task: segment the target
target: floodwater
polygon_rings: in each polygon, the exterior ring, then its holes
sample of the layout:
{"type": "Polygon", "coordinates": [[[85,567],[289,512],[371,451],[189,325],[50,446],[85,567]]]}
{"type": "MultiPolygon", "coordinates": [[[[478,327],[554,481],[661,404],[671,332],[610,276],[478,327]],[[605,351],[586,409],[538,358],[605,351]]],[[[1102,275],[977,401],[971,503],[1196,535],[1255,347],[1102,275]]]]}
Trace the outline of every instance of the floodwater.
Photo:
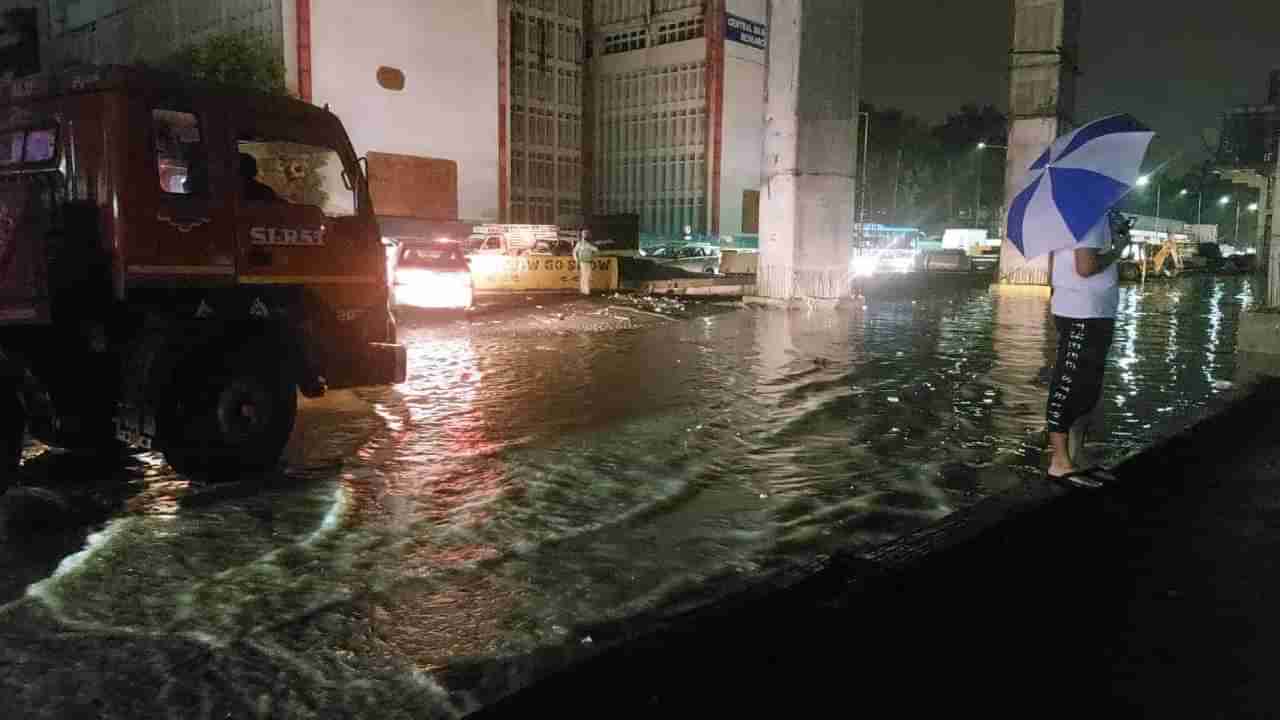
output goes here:
{"type": "MultiPolygon", "coordinates": [[[[157,455],[142,455],[117,472],[54,453],[32,457],[29,482],[51,488],[72,523],[34,529],[27,539],[0,543],[0,701],[23,717],[448,717],[468,711],[598,646],[592,627],[727,592],[768,572],[842,549],[885,543],[1039,474],[1046,389],[1054,345],[1044,299],[966,286],[878,292],[842,311],[726,310],[641,330],[605,333],[511,334],[498,321],[403,324],[412,375],[404,386],[346,394],[305,407],[286,472],[209,485],[175,475],[157,455]]],[[[1103,400],[1105,442],[1092,448],[1112,462],[1149,445],[1226,402],[1235,379],[1235,332],[1239,311],[1253,299],[1249,278],[1188,277],[1172,282],[1126,287],[1103,400]]]]}

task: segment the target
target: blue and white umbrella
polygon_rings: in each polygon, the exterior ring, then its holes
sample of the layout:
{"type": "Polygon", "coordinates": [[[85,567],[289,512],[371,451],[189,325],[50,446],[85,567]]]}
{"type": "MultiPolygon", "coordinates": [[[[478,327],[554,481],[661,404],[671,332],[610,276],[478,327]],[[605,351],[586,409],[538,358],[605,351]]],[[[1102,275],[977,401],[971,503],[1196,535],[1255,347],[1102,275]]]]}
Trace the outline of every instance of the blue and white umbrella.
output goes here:
{"type": "Polygon", "coordinates": [[[1102,220],[1109,210],[1134,187],[1141,173],[1141,164],[1155,134],[1128,114],[1106,117],[1088,124],[1057,140],[1032,164],[1010,206],[1008,232],[1010,240],[1026,258],[1030,259],[1075,245],[1102,220]]]}

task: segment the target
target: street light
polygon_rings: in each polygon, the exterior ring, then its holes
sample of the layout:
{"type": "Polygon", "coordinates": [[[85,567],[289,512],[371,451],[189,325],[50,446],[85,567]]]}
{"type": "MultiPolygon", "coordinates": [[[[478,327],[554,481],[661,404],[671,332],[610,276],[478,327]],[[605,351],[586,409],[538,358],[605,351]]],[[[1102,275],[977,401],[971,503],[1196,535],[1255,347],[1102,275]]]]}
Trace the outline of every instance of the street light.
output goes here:
{"type": "Polygon", "coordinates": [[[1232,195],[1224,195],[1219,201],[1219,205],[1225,206],[1234,201],[1236,206],[1235,228],[1232,240],[1232,244],[1238,243],[1240,226],[1240,218],[1242,209],[1246,209],[1251,212],[1257,212],[1259,205],[1255,202],[1250,204],[1245,208],[1232,195]]]}
{"type": "MultiPolygon", "coordinates": [[[[1163,224],[1161,216],[1161,198],[1162,184],[1157,183],[1155,212],[1157,223],[1157,232],[1158,234],[1163,224]]],[[[1143,174],[1137,180],[1137,186],[1142,187],[1148,186],[1152,181],[1152,174],[1143,174]]]]}
{"type": "Polygon", "coordinates": [[[861,177],[861,197],[859,203],[859,241],[865,236],[867,185],[867,173],[868,163],[870,116],[869,112],[858,112],[859,116],[863,119],[863,140],[861,177]]]}
{"type": "MultiPolygon", "coordinates": [[[[1197,202],[1197,225],[1202,224],[1202,208],[1203,192],[1196,192],[1197,202]]],[[[1180,197],[1185,197],[1189,195],[1190,191],[1184,188],[1179,193],[1180,197]]]]}
{"type": "MultiPolygon", "coordinates": [[[[974,219],[975,225],[978,221],[978,215],[980,211],[981,190],[982,178],[981,165],[979,161],[977,176],[976,180],[975,197],[974,219]]],[[[1007,150],[1007,146],[991,144],[981,141],[977,145],[977,150],[982,151],[989,149],[1000,149],[1007,150]]],[[[977,155],[974,159],[977,160],[977,155]]]]}
{"type": "MultiPolygon", "coordinates": [[[[1256,213],[1259,208],[1259,204],[1255,202],[1247,206],[1247,210],[1252,213],[1256,213]]],[[[1237,222],[1236,233],[1238,238],[1239,230],[1239,207],[1237,213],[1237,222]]]]}

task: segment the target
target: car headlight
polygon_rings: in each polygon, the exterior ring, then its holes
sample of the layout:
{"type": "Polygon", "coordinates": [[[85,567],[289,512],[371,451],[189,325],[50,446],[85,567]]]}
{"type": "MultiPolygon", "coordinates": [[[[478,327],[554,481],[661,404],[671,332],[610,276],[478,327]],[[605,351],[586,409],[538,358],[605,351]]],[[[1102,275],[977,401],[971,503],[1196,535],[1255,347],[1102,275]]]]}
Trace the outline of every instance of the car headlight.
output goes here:
{"type": "Polygon", "coordinates": [[[852,258],[850,265],[851,273],[856,277],[868,277],[875,274],[879,261],[879,257],[872,255],[860,255],[852,258]]]}

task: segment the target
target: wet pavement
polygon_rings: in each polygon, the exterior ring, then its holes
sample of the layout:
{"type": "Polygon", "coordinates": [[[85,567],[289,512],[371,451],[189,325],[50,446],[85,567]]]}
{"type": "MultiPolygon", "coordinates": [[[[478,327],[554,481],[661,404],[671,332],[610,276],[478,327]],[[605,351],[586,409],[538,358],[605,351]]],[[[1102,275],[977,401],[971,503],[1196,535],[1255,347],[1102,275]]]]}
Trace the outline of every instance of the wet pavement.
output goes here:
{"type": "MultiPolygon", "coordinates": [[[[664,316],[663,308],[579,301],[457,318],[402,318],[399,331],[410,352],[410,382],[395,388],[346,393],[304,406],[286,472],[200,484],[174,474],[158,456],[142,455],[118,470],[33,448],[22,502],[62,504],[59,520],[0,546],[0,701],[30,717],[446,717],[474,709],[596,648],[591,627],[723,595],[777,569],[903,536],[1039,474],[1043,408],[1053,349],[1044,298],[993,293],[961,283],[874,290],[847,309],[785,312],[713,304],[664,316]]],[[[1221,406],[1234,393],[1236,320],[1253,295],[1249,279],[1199,277],[1125,288],[1103,406],[1109,443],[1094,449],[1110,461],[1128,456],[1221,406]]]]}

